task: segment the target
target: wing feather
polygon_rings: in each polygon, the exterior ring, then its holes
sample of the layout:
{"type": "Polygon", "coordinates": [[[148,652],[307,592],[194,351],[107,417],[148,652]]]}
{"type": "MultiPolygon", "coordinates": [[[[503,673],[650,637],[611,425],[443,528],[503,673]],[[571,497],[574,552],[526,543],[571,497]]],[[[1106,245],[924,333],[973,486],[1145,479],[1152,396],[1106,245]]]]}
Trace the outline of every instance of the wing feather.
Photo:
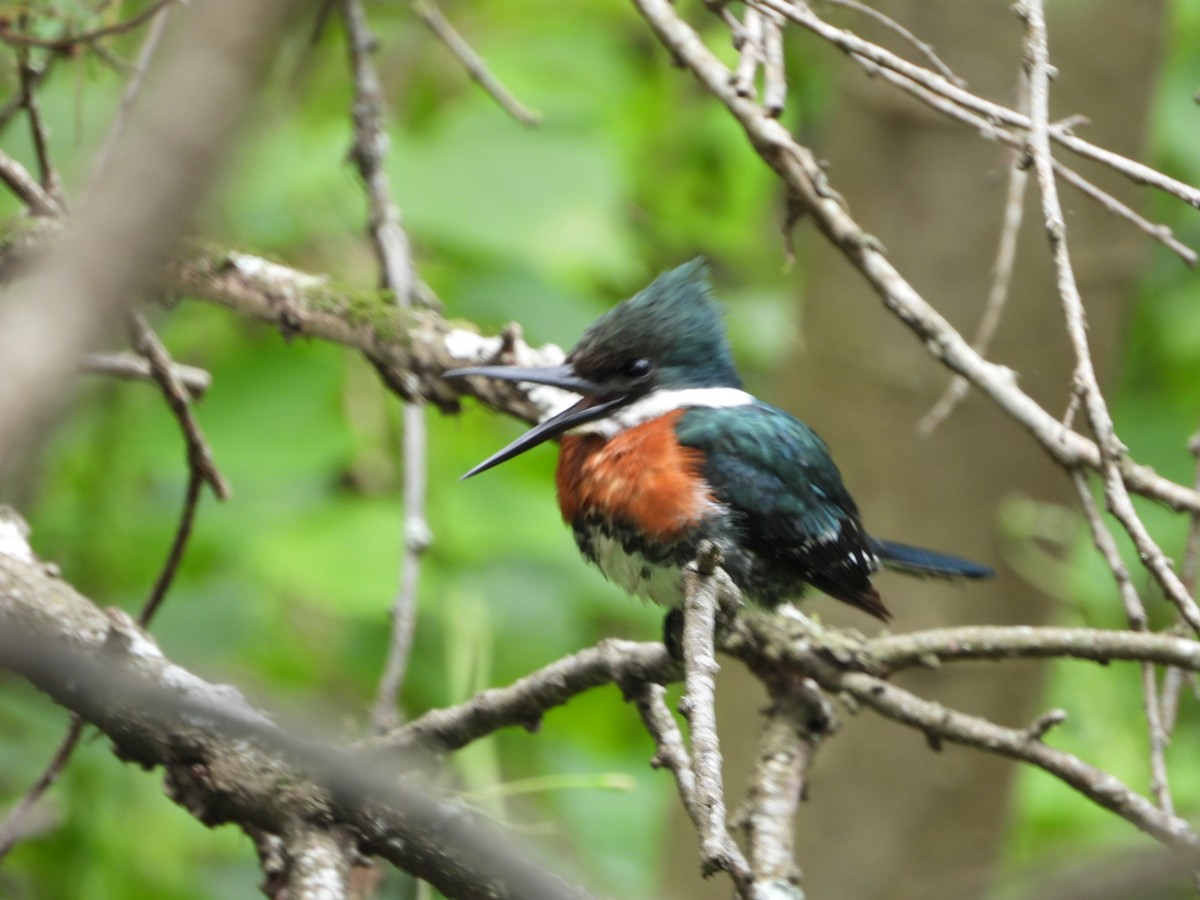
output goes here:
{"type": "Polygon", "coordinates": [[[698,408],[687,411],[676,426],[680,443],[705,453],[704,475],[717,499],[730,509],[746,545],[769,565],[783,566],[800,580],[883,619],[889,614],[869,580],[880,564],[872,539],[864,532],[857,507],[844,485],[826,444],[809,426],[785,412],[763,403],[724,409],[698,408]]]}

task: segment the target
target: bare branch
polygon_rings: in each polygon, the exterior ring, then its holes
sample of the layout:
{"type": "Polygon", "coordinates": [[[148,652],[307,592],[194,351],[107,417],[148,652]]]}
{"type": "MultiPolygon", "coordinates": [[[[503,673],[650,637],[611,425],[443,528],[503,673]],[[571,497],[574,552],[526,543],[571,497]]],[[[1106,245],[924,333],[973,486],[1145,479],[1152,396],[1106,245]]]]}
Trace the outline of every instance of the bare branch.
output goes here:
{"type": "Polygon", "coordinates": [[[153,11],[151,25],[142,44],[132,72],[127,80],[117,111],[105,137],[104,142],[97,154],[92,168],[93,178],[98,178],[107,168],[118,141],[125,129],[128,118],[141,91],[148,68],[155,55],[165,33],[171,10],[170,2],[163,2],[153,11]]]}
{"type": "Polygon", "coordinates": [[[193,9],[186,35],[180,35],[150,103],[143,108],[138,127],[126,132],[117,160],[104,178],[89,190],[71,229],[62,233],[33,273],[15,285],[0,315],[0,461],[6,463],[15,450],[50,422],[79,359],[119,317],[118,313],[151,282],[184,220],[202,197],[271,45],[287,4],[282,0],[255,4],[251,9],[233,0],[212,0],[193,9]]]}
{"type": "Polygon", "coordinates": [[[542,114],[523,105],[491,72],[483,60],[452,26],[432,0],[413,0],[413,9],[422,20],[460,62],[472,78],[511,116],[522,125],[536,126],[542,123],[542,114]]]}
{"type": "Polygon", "coordinates": [[[369,745],[390,749],[421,748],[435,752],[451,751],[462,747],[503,727],[518,726],[534,731],[545,713],[589,689],[607,684],[630,685],[678,680],[679,668],[660,643],[639,643],[610,639],[552,663],[506,687],[486,689],[461,706],[430,711],[382,737],[370,740],[369,745]]]}
{"type": "MultiPolygon", "coordinates": [[[[90,354],[85,357],[80,367],[81,371],[89,374],[113,377],[127,380],[148,381],[155,380],[148,362],[142,357],[127,353],[112,353],[110,354],[90,354]]],[[[187,393],[190,399],[194,401],[202,398],[212,384],[212,376],[208,371],[194,366],[172,363],[170,368],[172,376],[187,393]]]]}
{"type": "MultiPolygon", "coordinates": [[[[1009,288],[1014,270],[1028,176],[1025,151],[1023,147],[1014,149],[1010,156],[1006,196],[1000,237],[992,273],[992,280],[980,322],[971,345],[981,356],[986,357],[993,337],[998,327],[1009,296],[1009,288]]],[[[969,383],[963,376],[957,375],[951,381],[942,396],[919,422],[917,428],[919,433],[929,435],[944,421],[967,394],[969,383]]],[[[1024,109],[1028,104],[1028,82],[1023,72],[1019,79],[1019,106],[1024,109]]]]}
{"type": "Polygon", "coordinates": [[[828,4],[852,10],[873,19],[895,33],[914,48],[943,77],[956,86],[966,89],[966,82],[952,71],[937,54],[932,45],[919,39],[911,31],[889,16],[874,8],[856,0],[825,0],[828,4]]]}
{"type": "Polygon", "coordinates": [[[799,891],[800,873],[794,858],[794,820],[801,801],[805,797],[808,771],[824,737],[836,728],[830,704],[814,681],[768,677],[772,700],[759,740],[758,754],[743,812],[737,817],[744,831],[748,857],[757,884],[766,886],[770,895],[804,897],[799,891]]]}
{"type": "MultiPolygon", "coordinates": [[[[1083,473],[1074,472],[1072,478],[1092,534],[1093,543],[1101,552],[1117,584],[1131,629],[1140,632],[1148,631],[1148,617],[1110,529],[1105,524],[1093,497],[1086,477],[1083,473]]],[[[1147,723],[1152,791],[1160,808],[1169,813],[1174,814],[1174,805],[1171,797],[1165,755],[1167,740],[1158,690],[1154,664],[1143,661],[1140,665],[1143,700],[1147,723]]]]}
{"type": "Polygon", "coordinates": [[[685,694],[680,703],[680,710],[689,723],[701,859],[701,871],[706,877],[718,870],[728,871],[743,898],[752,895],[753,873],[728,832],[722,772],[722,760],[717,732],[715,709],[715,677],[719,667],[715,659],[714,638],[722,592],[729,586],[727,577],[719,570],[720,550],[713,544],[707,543],[701,547],[698,560],[684,569],[683,646],[685,694]]]}
{"type": "MultiPolygon", "coordinates": [[[[382,287],[392,292],[399,307],[412,307],[417,281],[408,235],[403,228],[400,212],[391,195],[390,183],[385,166],[390,141],[384,126],[385,101],[371,55],[376,40],[370,32],[360,0],[343,0],[341,7],[347,31],[354,86],[354,141],[350,156],[355,162],[367,193],[370,208],[369,230],[380,268],[382,287]]],[[[399,700],[415,628],[421,558],[433,540],[425,513],[426,475],[426,430],[423,407],[408,402],[403,409],[403,441],[401,459],[404,482],[404,527],[400,582],[391,607],[392,628],[387,656],[371,714],[372,730],[382,732],[397,725],[399,700]]]]}
{"type": "Polygon", "coordinates": [[[697,804],[695,779],[692,763],[679,728],[665,701],[665,687],[649,682],[640,682],[627,691],[628,698],[635,702],[644,725],[654,741],[656,749],[651,765],[655,768],[666,768],[674,777],[683,806],[694,826],[699,830],[703,824],[702,814],[697,804]]]}
{"type": "Polygon", "coordinates": [[[880,714],[917,728],[932,738],[971,746],[1034,765],[1066,783],[1100,806],[1113,812],[1169,847],[1192,851],[1200,849],[1200,838],[1186,821],[1159,809],[1110,774],[1089,765],[1070,754],[1049,747],[1028,731],[1005,728],[978,717],[965,714],[925,700],[873,676],[862,673],[850,673],[836,681],[837,687],[880,714]]]}
{"type": "MultiPolygon", "coordinates": [[[[1014,372],[981,358],[949,323],[911,286],[885,256],[878,242],[849,215],[840,197],[828,185],[824,172],[811,152],[797,143],[785,127],[731,89],[729,71],[708,49],[694,30],[680,18],[668,0],[633,0],[660,39],[733,114],[762,158],[773,168],[822,233],[861,272],[886,305],[927,347],[932,354],[952,370],[968,378],[1039,441],[1052,457],[1066,467],[1082,464],[1099,469],[1103,463],[1096,444],[1065,426],[1017,387],[1014,372]]],[[[1122,458],[1119,471],[1129,489],[1159,500],[1177,509],[1196,509],[1199,498],[1193,489],[1170,482],[1145,467],[1122,458]]],[[[769,7],[795,11],[785,3],[765,0],[769,7]]]]}
{"type": "Polygon", "coordinates": [[[410,306],[416,282],[409,239],[402,226],[400,212],[391,197],[390,183],[385,166],[390,141],[384,123],[385,102],[378,76],[371,58],[375,43],[359,0],[342,0],[341,7],[347,31],[354,86],[353,122],[354,140],[350,154],[364,183],[370,207],[369,230],[382,275],[382,285],[393,292],[400,306],[410,306]]]}
{"type": "Polygon", "coordinates": [[[760,11],[752,7],[747,7],[742,23],[742,37],[738,64],[733,76],[733,87],[738,96],[753,100],[757,99],[756,76],[759,68],[765,61],[763,37],[764,29],[764,16],[760,11]]]}
{"type": "MultiPolygon", "coordinates": [[[[24,88],[19,88],[10,99],[0,106],[0,133],[7,129],[12,120],[23,108],[24,88]]],[[[47,78],[59,56],[48,56],[39,67],[31,64],[31,73],[29,79],[29,88],[35,90],[47,78]]]]}
{"type": "Polygon", "coordinates": [[[47,193],[61,209],[67,209],[66,196],[59,174],[51,158],[47,133],[42,118],[36,94],[36,87],[39,82],[38,71],[30,64],[27,53],[22,52],[18,67],[22,103],[29,121],[31,136],[40,172],[40,183],[47,193]]]}
{"type": "Polygon", "coordinates": [[[167,660],[150,638],[122,613],[100,611],[34,560],[0,552],[0,667],[18,674],[107,733],[121,758],[166,769],[170,795],[207,825],[228,821],[285,837],[296,832],[298,815],[306,826],[319,832],[343,825],[366,852],[380,856],[426,880],[450,897],[478,896],[478,885],[487,884],[495,898],[585,898],[586,892],[543,870],[508,843],[471,820],[458,805],[438,800],[396,774],[402,759],[337,748],[288,734],[231,688],[210,684],[167,660]]]}
{"type": "Polygon", "coordinates": [[[63,211],[56,200],[38,183],[24,166],[4,152],[0,151],[0,178],[8,187],[34,214],[46,216],[60,216],[63,211]]]}
{"type": "Polygon", "coordinates": [[[1171,228],[1165,224],[1152,222],[1133,209],[1060,162],[1055,159],[1053,168],[1057,176],[1099,204],[1109,212],[1125,220],[1148,236],[1157,241],[1177,255],[1187,265],[1194,268],[1198,260],[1197,252],[1176,238],[1171,228]]]}
{"type": "Polygon", "coordinates": [[[166,558],[137,619],[137,623],[144,628],[148,626],[160,607],[173,583],[191,535],[198,507],[201,492],[205,479],[199,467],[192,465],[190,471],[183,505],[173,539],[166,558]]]}
{"type": "Polygon", "coordinates": [[[1014,7],[1026,25],[1025,51],[1023,55],[1030,86],[1030,148],[1042,200],[1042,208],[1067,330],[1076,358],[1074,380],[1101,456],[1099,467],[1109,508],[1133,540],[1140,558],[1191,627],[1200,633],[1200,607],[1187,591],[1134,509],[1120,466],[1126,455],[1124,446],[1117,437],[1111,415],[1098,383],[1090,352],[1085,313],[1069,254],[1066,223],[1058,197],[1050,147],[1049,88],[1052,69],[1050,61],[1043,10],[1040,0],[1023,0],[1014,7]]]}
{"type": "MultiPolygon", "coordinates": [[[[859,37],[852,32],[832,26],[820,19],[807,4],[780,0],[753,0],[754,4],[776,11],[844,51],[857,61],[865,60],[895,71],[933,92],[985,118],[1026,131],[1033,127],[1030,118],[1001,105],[986,100],[960,87],[941,75],[911,63],[883,48],[859,37]]],[[[1068,125],[1057,124],[1051,127],[1049,133],[1051,139],[1077,154],[1108,166],[1138,184],[1150,185],[1177,197],[1195,208],[1200,208],[1200,190],[1170,177],[1150,167],[1094,145],[1075,136],[1068,125]]]]}
{"type": "Polygon", "coordinates": [[[218,499],[225,500],[231,496],[229,485],[216,467],[211,450],[193,413],[188,392],[175,377],[170,356],[157,336],[139,313],[133,313],[130,318],[130,331],[134,348],[147,362],[154,380],[158,383],[168,406],[178,422],[185,441],[189,466],[209,485],[218,499]]]}
{"type": "Polygon", "coordinates": [[[783,38],[783,19],[775,14],[764,14],[763,34],[764,52],[765,57],[764,74],[763,106],[767,115],[777,117],[781,115],[785,107],[787,88],[783,38]]]}
{"type": "Polygon", "coordinates": [[[1144,661],[1200,672],[1200,642],[1179,636],[1147,632],[1115,631],[1093,629],[1016,626],[971,626],[957,628],[935,629],[901,635],[889,635],[864,642],[860,647],[867,671],[883,675],[914,666],[966,660],[989,660],[1066,658],[1106,663],[1117,660],[1144,661]]]}
{"type": "MultiPolygon", "coordinates": [[[[1002,141],[1019,152],[1023,161],[1028,154],[1026,135],[1000,125],[995,121],[963,108],[928,90],[920,84],[894,71],[860,60],[866,70],[910,93],[932,108],[975,129],[986,138],[1002,141]]],[[[1197,259],[1196,252],[1176,238],[1169,227],[1161,223],[1153,223],[1116,198],[1059,161],[1054,159],[1055,172],[1071,185],[1100,204],[1111,213],[1125,219],[1136,228],[1172,251],[1188,266],[1195,266],[1197,259]]]]}
{"type": "Polygon", "coordinates": [[[58,52],[67,52],[81,44],[92,44],[104,38],[126,33],[136,29],[154,16],[163,8],[178,0],[156,0],[155,3],[126,20],[86,32],[64,35],[58,38],[47,40],[13,30],[6,24],[0,27],[0,41],[18,46],[41,48],[58,52]]]}

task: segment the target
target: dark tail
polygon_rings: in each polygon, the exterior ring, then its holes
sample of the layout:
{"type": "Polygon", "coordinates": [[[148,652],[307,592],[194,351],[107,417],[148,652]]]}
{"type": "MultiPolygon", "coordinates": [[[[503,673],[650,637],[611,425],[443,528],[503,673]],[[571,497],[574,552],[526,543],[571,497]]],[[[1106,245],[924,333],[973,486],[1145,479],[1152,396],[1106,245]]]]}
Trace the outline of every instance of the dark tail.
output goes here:
{"type": "Polygon", "coordinates": [[[886,568],[917,576],[977,579],[994,577],[995,573],[991,568],[960,557],[895,542],[873,539],[874,549],[886,568]]]}

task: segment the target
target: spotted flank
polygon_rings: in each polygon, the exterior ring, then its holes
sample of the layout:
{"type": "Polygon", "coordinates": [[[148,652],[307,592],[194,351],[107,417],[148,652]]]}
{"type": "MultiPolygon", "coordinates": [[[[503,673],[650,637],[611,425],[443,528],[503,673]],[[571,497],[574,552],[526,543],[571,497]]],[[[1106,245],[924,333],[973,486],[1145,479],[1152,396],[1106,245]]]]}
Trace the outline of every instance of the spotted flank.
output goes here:
{"type": "Polygon", "coordinates": [[[672,559],[655,559],[632,547],[632,542],[595,525],[583,526],[583,534],[576,532],[577,541],[582,548],[587,547],[585,553],[598,567],[607,579],[620,587],[629,594],[665,607],[678,607],[683,603],[682,568],[672,559]]]}

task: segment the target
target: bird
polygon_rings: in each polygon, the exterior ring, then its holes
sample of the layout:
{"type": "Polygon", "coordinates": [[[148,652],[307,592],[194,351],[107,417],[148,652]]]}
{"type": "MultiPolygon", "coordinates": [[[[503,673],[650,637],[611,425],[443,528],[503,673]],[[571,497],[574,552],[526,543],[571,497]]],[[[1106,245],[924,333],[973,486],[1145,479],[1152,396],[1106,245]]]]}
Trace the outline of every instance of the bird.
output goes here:
{"type": "Polygon", "coordinates": [[[447,378],[479,377],[557,387],[581,397],[461,476],[471,478],[556,437],[561,443],[555,479],[560,510],[583,556],[628,593],[678,611],[684,600],[682,569],[708,540],[720,548],[722,566],[747,600],[769,608],[799,600],[812,588],[886,622],[892,613],[871,578],[881,569],[952,579],[978,579],[993,576],[993,569],[961,557],[870,536],[825,442],[805,422],[747,392],[736,369],[719,304],[714,297],[705,260],[697,259],[662,274],[645,289],[601,315],[586,330],[560,366],[479,366],[446,371],[447,378]]]}

